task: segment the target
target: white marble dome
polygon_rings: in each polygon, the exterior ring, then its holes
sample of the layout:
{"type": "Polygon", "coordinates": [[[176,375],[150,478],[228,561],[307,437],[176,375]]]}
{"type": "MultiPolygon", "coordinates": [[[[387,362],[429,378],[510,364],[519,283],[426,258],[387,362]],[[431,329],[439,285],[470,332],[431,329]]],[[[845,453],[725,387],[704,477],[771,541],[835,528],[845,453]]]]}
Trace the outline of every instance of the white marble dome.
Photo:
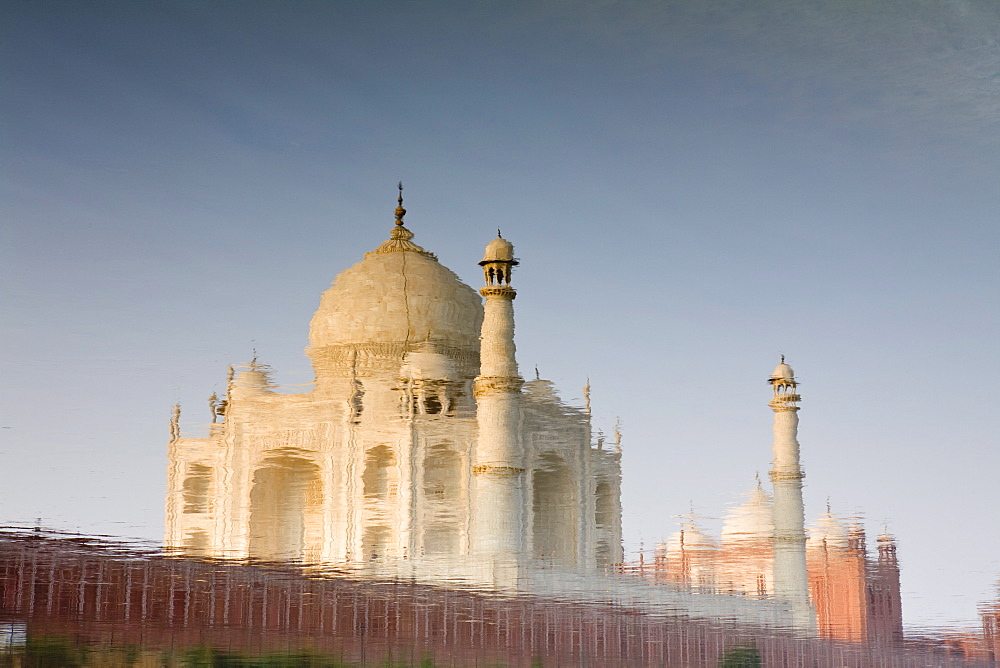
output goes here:
{"type": "Polygon", "coordinates": [[[713,550],[718,548],[718,541],[707,533],[692,520],[683,522],[682,529],[672,534],[665,544],[667,555],[674,555],[679,553],[683,550],[713,550]]]}
{"type": "Polygon", "coordinates": [[[759,485],[750,493],[747,501],[732,508],[725,518],[721,536],[724,542],[756,540],[770,540],[774,532],[772,513],[773,498],[759,485]]]}
{"type": "Polygon", "coordinates": [[[418,246],[407,243],[407,248],[398,250],[387,243],[337,276],[332,286],[325,291],[310,326],[310,344],[312,348],[369,343],[413,343],[428,342],[463,348],[478,349],[483,310],[481,299],[477,292],[465,284],[451,271],[418,246]]]}
{"type": "Polygon", "coordinates": [[[846,549],[849,545],[849,531],[845,522],[829,513],[825,513],[810,526],[808,531],[807,546],[813,548],[818,548],[824,545],[829,548],[835,548],[846,549]]]}

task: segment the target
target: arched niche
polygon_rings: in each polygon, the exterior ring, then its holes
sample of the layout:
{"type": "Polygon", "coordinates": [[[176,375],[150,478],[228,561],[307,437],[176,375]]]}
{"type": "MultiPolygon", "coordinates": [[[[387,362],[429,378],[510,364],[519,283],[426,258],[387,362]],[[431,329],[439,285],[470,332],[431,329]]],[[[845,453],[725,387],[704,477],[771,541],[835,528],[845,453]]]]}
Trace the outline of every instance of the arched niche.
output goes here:
{"type": "Polygon", "coordinates": [[[597,482],[595,490],[595,527],[597,531],[597,541],[595,547],[595,553],[596,561],[599,566],[608,566],[615,562],[613,547],[608,541],[607,537],[614,524],[616,507],[613,486],[607,481],[602,480],[597,482]]]}
{"type": "Polygon", "coordinates": [[[199,514],[211,512],[212,508],[211,487],[213,470],[210,466],[194,463],[186,466],[186,475],[182,486],[183,506],[183,514],[199,514]]]}
{"type": "Polygon", "coordinates": [[[420,548],[425,555],[458,555],[461,551],[461,519],[465,506],[462,500],[464,467],[462,455],[455,451],[451,442],[444,441],[429,448],[423,460],[422,473],[422,492],[424,501],[421,523],[422,527],[420,548]]]}
{"type": "Polygon", "coordinates": [[[398,479],[397,462],[395,454],[389,446],[382,444],[368,449],[365,455],[365,462],[362,477],[362,485],[364,496],[371,500],[383,500],[395,496],[398,490],[398,479]]]}
{"type": "Polygon", "coordinates": [[[256,559],[274,561],[309,559],[316,550],[321,539],[321,519],[322,491],[318,467],[306,457],[290,454],[278,454],[264,459],[253,475],[250,499],[249,557],[256,559]]]}
{"type": "Polygon", "coordinates": [[[424,459],[423,472],[423,494],[429,500],[451,500],[459,496],[462,488],[462,458],[460,454],[451,448],[451,443],[444,442],[429,448],[424,459]]]}
{"type": "Polygon", "coordinates": [[[573,479],[570,468],[561,456],[550,452],[541,455],[532,473],[533,519],[533,536],[534,554],[536,558],[557,563],[571,564],[576,560],[579,525],[579,504],[576,483],[573,479]]]}

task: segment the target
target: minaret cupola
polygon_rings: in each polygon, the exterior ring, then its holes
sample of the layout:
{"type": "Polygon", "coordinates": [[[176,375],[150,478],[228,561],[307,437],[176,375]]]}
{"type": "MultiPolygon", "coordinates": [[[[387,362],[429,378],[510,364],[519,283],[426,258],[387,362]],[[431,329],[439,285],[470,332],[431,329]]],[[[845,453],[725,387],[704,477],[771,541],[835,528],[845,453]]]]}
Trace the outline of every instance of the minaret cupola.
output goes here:
{"type": "Polygon", "coordinates": [[[773,397],[769,405],[775,412],[782,411],[797,411],[799,408],[797,404],[801,399],[797,392],[797,383],[795,379],[793,370],[786,362],[783,354],[780,363],[776,367],[768,380],[773,390],[773,397]]]}
{"type": "Polygon", "coordinates": [[[479,264],[484,270],[485,290],[494,287],[503,287],[510,288],[512,268],[520,263],[513,255],[514,249],[513,244],[502,238],[498,228],[498,237],[489,243],[486,247],[483,260],[479,264]]]}

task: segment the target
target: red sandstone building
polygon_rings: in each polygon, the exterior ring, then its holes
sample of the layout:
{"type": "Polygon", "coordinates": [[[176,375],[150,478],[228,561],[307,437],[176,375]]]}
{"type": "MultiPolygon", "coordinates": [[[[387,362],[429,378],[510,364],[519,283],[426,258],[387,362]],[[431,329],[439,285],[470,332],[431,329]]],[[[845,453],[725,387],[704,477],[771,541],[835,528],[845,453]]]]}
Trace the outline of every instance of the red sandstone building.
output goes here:
{"type": "MultiPolygon", "coordinates": [[[[828,513],[812,526],[805,550],[810,601],[815,615],[815,628],[820,637],[848,641],[890,644],[902,641],[902,619],[899,574],[895,542],[886,534],[879,536],[876,556],[868,554],[864,529],[858,523],[848,524],[828,513]]],[[[652,560],[644,559],[628,565],[623,569],[663,582],[687,586],[699,591],[765,598],[774,596],[773,540],[770,519],[770,496],[759,485],[747,502],[738,506],[727,516],[720,540],[708,535],[689,517],[668,542],[657,545],[652,560]]]]}

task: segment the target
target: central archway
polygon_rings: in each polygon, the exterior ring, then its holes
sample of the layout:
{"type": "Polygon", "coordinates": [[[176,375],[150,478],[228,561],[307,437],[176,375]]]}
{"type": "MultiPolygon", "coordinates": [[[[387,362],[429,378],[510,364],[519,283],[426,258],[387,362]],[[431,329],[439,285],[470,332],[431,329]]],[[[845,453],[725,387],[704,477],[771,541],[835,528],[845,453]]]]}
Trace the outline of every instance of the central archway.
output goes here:
{"type": "Polygon", "coordinates": [[[297,560],[306,559],[309,546],[308,535],[319,527],[321,504],[321,484],[318,467],[308,460],[298,456],[282,455],[266,459],[254,474],[250,497],[250,520],[249,553],[250,558],[272,561],[297,560]]]}

